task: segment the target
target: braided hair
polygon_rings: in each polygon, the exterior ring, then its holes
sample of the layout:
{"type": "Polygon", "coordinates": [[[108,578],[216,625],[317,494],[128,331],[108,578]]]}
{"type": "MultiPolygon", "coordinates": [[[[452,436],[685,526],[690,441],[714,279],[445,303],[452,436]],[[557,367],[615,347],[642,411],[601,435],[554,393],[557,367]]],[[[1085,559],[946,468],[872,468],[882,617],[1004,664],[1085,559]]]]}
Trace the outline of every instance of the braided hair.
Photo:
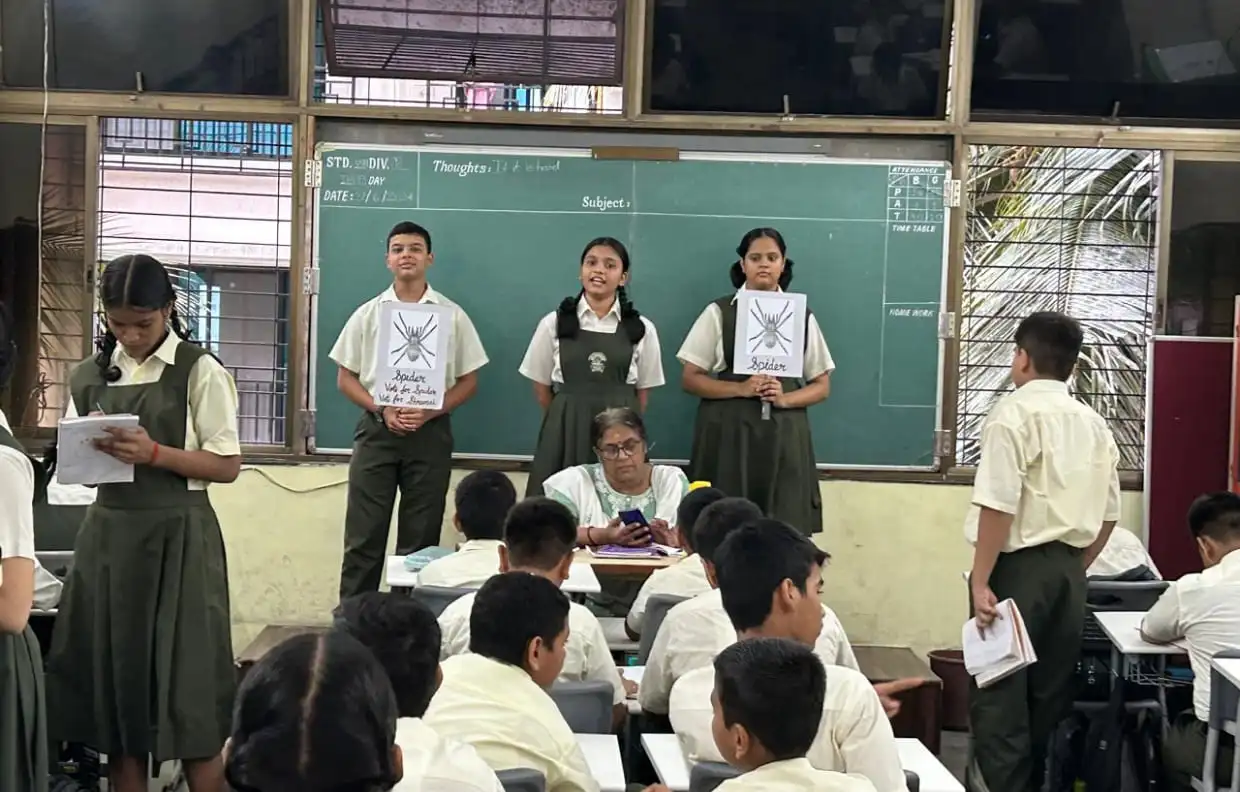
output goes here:
{"type": "MultiPolygon", "coordinates": [[[[619,286],[616,292],[616,299],[619,305],[620,323],[631,343],[635,345],[645,337],[646,329],[640,314],[632,304],[624,286],[619,286]]],[[[578,302],[585,293],[583,288],[574,296],[566,297],[560,304],[557,310],[556,325],[556,335],[558,339],[567,339],[576,338],[580,330],[580,322],[577,313],[578,302]]],[[[630,268],[630,259],[627,249],[619,240],[609,237],[599,237],[589,242],[585,247],[580,258],[583,265],[590,251],[596,247],[607,247],[614,251],[621,261],[622,271],[627,274],[630,268]]]]}
{"type": "MultiPolygon", "coordinates": [[[[105,311],[120,308],[132,308],[149,311],[171,308],[168,322],[172,331],[184,341],[193,342],[179,315],[176,304],[176,292],[167,269],[160,261],[146,254],[130,254],[114,259],[106,265],[100,280],[100,301],[105,311]]],[[[105,331],[97,341],[97,353],[93,359],[106,382],[111,383],[120,380],[121,370],[111,362],[119,339],[105,324],[105,331]]]]}
{"type": "Polygon", "coordinates": [[[754,228],[745,234],[736,250],[738,260],[733,263],[730,270],[730,276],[733,286],[739,289],[747,282],[742,262],[746,257],[752,244],[758,239],[768,238],[774,241],[784,259],[784,266],[778,281],[779,289],[786,290],[790,284],[793,276],[793,268],[794,262],[786,257],[786,242],[779,231],[770,227],[754,228]]]}

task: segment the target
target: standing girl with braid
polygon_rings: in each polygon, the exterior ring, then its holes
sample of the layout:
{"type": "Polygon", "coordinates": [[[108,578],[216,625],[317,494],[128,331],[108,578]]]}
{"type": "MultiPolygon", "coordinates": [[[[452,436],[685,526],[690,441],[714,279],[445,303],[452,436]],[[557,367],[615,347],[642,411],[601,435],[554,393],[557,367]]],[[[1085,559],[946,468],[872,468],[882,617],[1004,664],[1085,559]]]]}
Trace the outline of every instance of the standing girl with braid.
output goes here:
{"type": "Polygon", "coordinates": [[[144,792],[147,788],[147,761],[182,760],[191,792],[222,792],[224,786],[220,752],[228,733],[235,682],[230,634],[230,609],[224,545],[219,524],[207,495],[209,483],[235,481],[241,464],[237,427],[237,395],[233,378],[210,353],[190,341],[176,310],[176,293],[162,263],[146,255],[129,255],[107,264],[99,288],[107,326],[98,355],[79,364],[71,373],[69,417],[96,412],[138,415],[140,429],[113,429],[96,447],[135,468],[133,483],[100,485],[75,542],[74,564],[63,595],[48,666],[49,716],[53,740],[88,745],[109,756],[110,787],[115,792],[144,792]]]}
{"type": "Polygon", "coordinates": [[[582,254],[579,277],[583,287],[577,296],[568,298],[538,323],[519,372],[534,383],[535,396],[545,412],[527,486],[527,496],[543,495],[543,480],[565,468],[597,461],[591,439],[591,427],[595,416],[608,408],[627,407],[642,412],[647,404],[647,390],[665,384],[656,327],[631,305],[624,290],[629,278],[630,258],[624,245],[614,238],[604,237],[589,241],[582,254]]]}

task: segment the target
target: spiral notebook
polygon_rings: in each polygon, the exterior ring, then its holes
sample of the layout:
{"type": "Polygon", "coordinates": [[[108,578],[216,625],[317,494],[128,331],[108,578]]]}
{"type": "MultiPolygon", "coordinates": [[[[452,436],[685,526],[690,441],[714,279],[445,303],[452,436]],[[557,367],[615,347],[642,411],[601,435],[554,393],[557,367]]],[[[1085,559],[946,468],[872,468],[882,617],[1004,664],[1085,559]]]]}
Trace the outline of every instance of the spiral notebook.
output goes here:
{"type": "Polygon", "coordinates": [[[966,669],[975,679],[979,688],[984,688],[1035,663],[1037,659],[1020,612],[1013,599],[1005,599],[996,605],[1000,616],[983,630],[979,631],[976,619],[970,619],[962,629],[962,645],[966,669]]]}

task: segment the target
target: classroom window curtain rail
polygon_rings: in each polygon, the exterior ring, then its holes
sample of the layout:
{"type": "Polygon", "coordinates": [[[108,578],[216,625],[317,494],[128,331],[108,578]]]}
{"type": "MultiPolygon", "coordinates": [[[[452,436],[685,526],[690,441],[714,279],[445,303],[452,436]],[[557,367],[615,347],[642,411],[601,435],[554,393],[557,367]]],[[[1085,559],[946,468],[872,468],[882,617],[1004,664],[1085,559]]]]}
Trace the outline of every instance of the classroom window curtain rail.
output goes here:
{"type": "Polygon", "coordinates": [[[320,0],[330,72],[337,76],[574,85],[621,85],[624,0],[320,0]]]}

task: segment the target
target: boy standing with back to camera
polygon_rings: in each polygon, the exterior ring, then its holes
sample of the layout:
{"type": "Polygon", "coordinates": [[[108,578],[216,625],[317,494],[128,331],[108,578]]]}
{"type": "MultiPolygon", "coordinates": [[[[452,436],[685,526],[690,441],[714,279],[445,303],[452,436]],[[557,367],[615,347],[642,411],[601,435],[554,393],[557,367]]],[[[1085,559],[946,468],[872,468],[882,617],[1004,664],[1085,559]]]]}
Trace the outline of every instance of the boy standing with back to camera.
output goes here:
{"type": "Polygon", "coordinates": [[[973,737],[966,781],[972,792],[1036,792],[1041,789],[1049,737],[1070,706],[1086,605],[1086,568],[1100,552],[1120,515],[1117,447],[1104,418],[1069,393],[1068,385],[1083,344],[1083,332],[1076,320],[1057,312],[1037,312],[1023,319],[1016,331],[1011,376],[1017,389],[998,400],[982,425],[980,458],[965,533],[975,550],[970,580],[972,609],[980,627],[989,626],[997,616],[997,602],[1011,598],[1019,609],[1038,662],[983,689],[970,683],[970,724],[973,737]]]}

